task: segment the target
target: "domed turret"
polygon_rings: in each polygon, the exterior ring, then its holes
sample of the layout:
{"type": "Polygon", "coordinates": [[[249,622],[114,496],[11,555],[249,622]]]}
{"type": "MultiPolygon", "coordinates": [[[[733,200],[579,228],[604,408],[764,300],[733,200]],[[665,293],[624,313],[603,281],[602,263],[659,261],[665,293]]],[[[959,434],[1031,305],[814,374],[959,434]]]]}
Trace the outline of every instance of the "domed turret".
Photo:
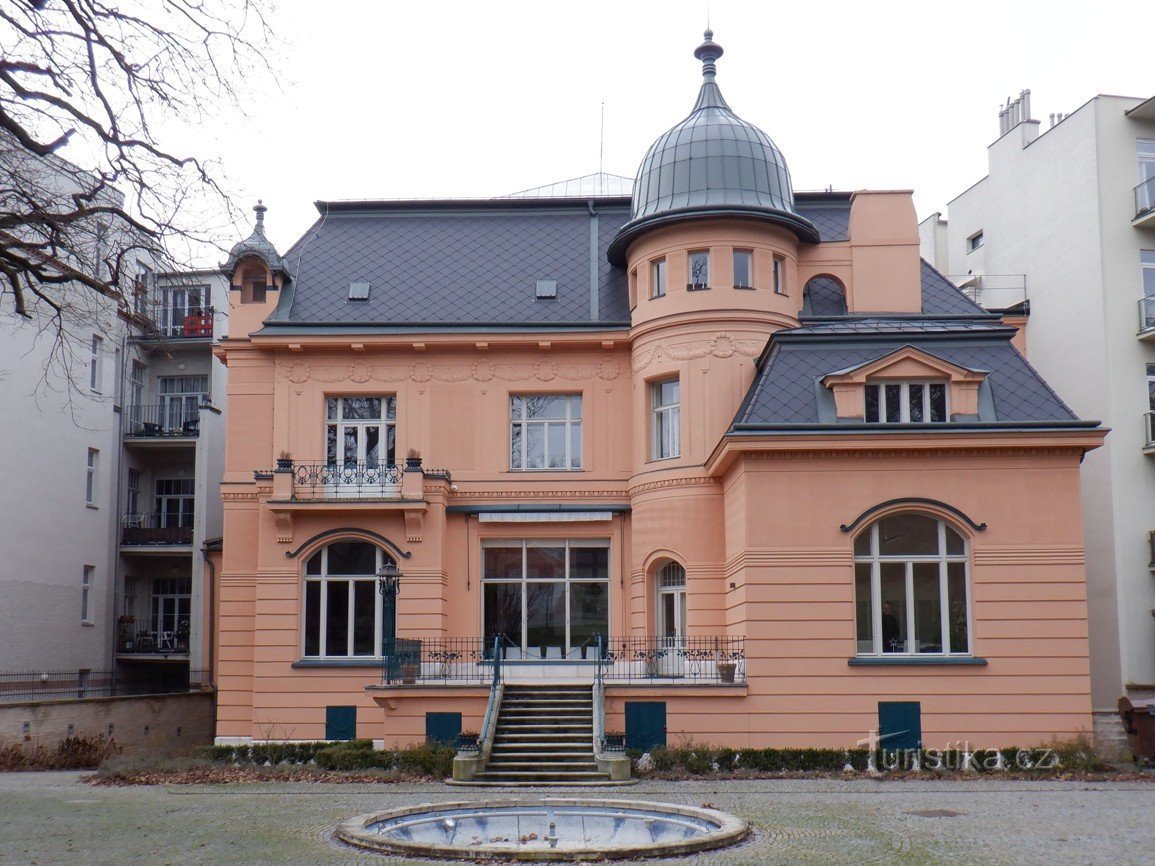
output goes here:
{"type": "Polygon", "coordinates": [[[804,242],[818,242],[818,232],[811,222],[795,212],[789,170],[780,151],[762,130],[733,114],[715,81],[716,63],[724,49],[712,40],[712,30],[705,31],[705,41],[694,53],[703,64],[703,81],[696,104],[688,117],[659,137],[649,149],[640,166],[634,187],[631,221],[622,228],[607,252],[612,263],[624,265],[629,243],[645,231],[678,220],[725,216],[749,217],[774,222],[794,232],[804,242]]]}

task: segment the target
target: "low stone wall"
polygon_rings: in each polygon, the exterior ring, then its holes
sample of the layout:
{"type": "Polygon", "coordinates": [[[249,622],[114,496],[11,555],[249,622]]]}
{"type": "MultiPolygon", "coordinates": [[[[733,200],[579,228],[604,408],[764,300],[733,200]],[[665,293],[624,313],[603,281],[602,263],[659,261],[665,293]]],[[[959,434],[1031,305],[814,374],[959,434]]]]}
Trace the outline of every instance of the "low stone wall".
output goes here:
{"type": "Polygon", "coordinates": [[[146,754],[168,756],[186,753],[200,746],[212,745],[215,719],[215,692],[192,693],[146,696],[124,696],[0,704],[0,746],[19,742],[38,743],[50,748],[68,736],[95,737],[99,735],[111,736],[127,755],[146,754]]]}

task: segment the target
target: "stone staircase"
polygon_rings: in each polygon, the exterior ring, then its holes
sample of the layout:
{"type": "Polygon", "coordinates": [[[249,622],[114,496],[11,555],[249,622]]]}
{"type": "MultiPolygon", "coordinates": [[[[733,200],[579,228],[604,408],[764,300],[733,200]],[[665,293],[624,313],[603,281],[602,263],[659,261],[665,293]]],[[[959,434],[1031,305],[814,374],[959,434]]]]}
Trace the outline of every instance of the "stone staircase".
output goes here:
{"type": "Polygon", "coordinates": [[[578,685],[514,685],[507,682],[499,709],[492,748],[484,769],[474,777],[474,781],[491,784],[530,785],[553,784],[585,784],[611,781],[609,774],[599,770],[593,751],[593,697],[591,687],[578,685]]]}

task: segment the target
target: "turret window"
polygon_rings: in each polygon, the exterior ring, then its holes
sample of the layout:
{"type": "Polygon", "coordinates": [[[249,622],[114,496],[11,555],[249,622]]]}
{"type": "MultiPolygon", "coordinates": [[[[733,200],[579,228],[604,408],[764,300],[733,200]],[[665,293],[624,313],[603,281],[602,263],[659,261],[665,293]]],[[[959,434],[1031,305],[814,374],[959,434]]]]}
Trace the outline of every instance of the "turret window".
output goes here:
{"type": "Polygon", "coordinates": [[[746,289],[753,288],[752,272],[753,266],[753,252],[748,250],[733,250],[733,287],[746,289]]]}
{"type": "Polygon", "coordinates": [[[651,423],[652,433],[652,453],[655,460],[680,457],[680,393],[679,380],[675,378],[663,381],[655,382],[651,385],[652,415],[651,423]]]}
{"type": "Polygon", "coordinates": [[[704,250],[689,252],[689,281],[687,286],[688,290],[703,290],[709,288],[709,252],[704,250]]]}
{"type": "Polygon", "coordinates": [[[651,264],[651,289],[650,294],[651,298],[657,298],[665,296],[666,292],[666,285],[667,263],[666,258],[654,260],[651,264]]]}
{"type": "Polygon", "coordinates": [[[787,295],[784,274],[784,260],[779,256],[774,256],[773,261],[773,280],[774,292],[781,295],[787,295]]]}

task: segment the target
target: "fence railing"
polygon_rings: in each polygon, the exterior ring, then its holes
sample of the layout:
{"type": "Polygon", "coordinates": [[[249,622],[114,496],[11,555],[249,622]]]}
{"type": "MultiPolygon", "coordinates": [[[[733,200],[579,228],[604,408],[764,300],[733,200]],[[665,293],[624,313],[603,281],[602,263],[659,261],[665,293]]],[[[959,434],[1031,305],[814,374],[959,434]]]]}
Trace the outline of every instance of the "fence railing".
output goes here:
{"type": "Polygon", "coordinates": [[[116,653],[121,655],[144,654],[187,655],[189,651],[189,634],[185,632],[174,632],[151,630],[128,631],[124,630],[118,636],[116,653]]]}
{"type": "Polygon", "coordinates": [[[214,308],[210,306],[149,306],[143,311],[150,321],[145,335],[152,338],[179,339],[211,339],[214,334],[214,308]]]}
{"type": "Polygon", "coordinates": [[[1155,176],[1136,185],[1134,189],[1135,205],[1135,219],[1150,213],[1155,207],[1155,176]]]}
{"type": "Polygon", "coordinates": [[[732,636],[620,636],[607,638],[601,664],[600,679],[607,681],[621,681],[672,680],[697,682],[746,683],[744,638],[732,636]]]}
{"type": "Polygon", "coordinates": [[[1138,330],[1141,335],[1155,328],[1155,295],[1150,295],[1138,300],[1138,330]]]}
{"type": "Polygon", "coordinates": [[[383,660],[382,681],[387,685],[407,685],[422,682],[467,682],[496,685],[500,680],[500,663],[494,665],[494,648],[492,642],[482,638],[399,638],[386,644],[383,660]]]}
{"type": "Polygon", "coordinates": [[[293,478],[293,498],[298,500],[364,498],[394,498],[400,494],[402,471],[397,465],[362,462],[335,464],[294,462],[292,466],[293,478]]]}
{"type": "Polygon", "coordinates": [[[187,545],[192,543],[193,532],[192,523],[193,517],[191,513],[173,514],[161,512],[127,513],[122,517],[121,545],[187,545]]]}
{"type": "Polygon", "coordinates": [[[979,275],[968,274],[947,276],[967,297],[987,310],[1004,310],[1019,306],[1028,300],[1026,274],[983,274],[979,275]]]}
{"type": "Polygon", "coordinates": [[[0,703],[9,702],[41,701],[140,695],[185,693],[202,691],[212,687],[209,672],[202,670],[187,671],[172,665],[162,665],[165,670],[149,672],[123,672],[111,670],[0,671],[0,703]]]}
{"type": "Polygon", "coordinates": [[[123,436],[133,438],[176,437],[194,437],[199,435],[200,408],[181,401],[154,405],[130,405],[123,408],[123,436]]]}

